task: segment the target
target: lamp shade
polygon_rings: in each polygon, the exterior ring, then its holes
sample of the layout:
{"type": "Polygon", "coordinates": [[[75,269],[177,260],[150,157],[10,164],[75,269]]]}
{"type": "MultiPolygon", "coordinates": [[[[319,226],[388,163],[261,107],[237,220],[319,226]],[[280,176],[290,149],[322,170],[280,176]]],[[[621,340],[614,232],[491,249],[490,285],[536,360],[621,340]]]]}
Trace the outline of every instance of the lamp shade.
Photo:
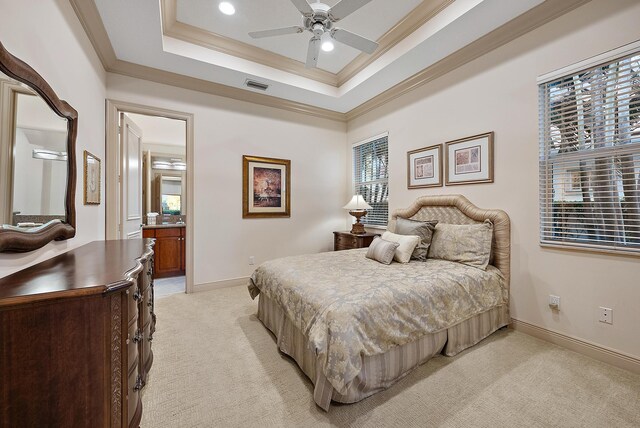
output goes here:
{"type": "Polygon", "coordinates": [[[361,195],[354,195],[352,199],[342,208],[349,210],[364,210],[373,208],[364,200],[364,199],[361,195]]]}

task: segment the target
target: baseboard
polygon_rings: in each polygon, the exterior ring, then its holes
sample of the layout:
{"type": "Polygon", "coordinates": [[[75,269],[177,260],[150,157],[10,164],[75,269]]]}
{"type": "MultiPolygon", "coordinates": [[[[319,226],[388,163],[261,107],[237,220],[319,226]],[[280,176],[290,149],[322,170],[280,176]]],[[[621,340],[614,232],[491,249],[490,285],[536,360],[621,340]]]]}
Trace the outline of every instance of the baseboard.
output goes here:
{"type": "Polygon", "coordinates": [[[555,344],[595,359],[632,372],[640,374],[640,359],[608,348],[550,330],[522,321],[512,319],[511,327],[515,330],[555,344]]]}
{"type": "Polygon", "coordinates": [[[206,291],[237,286],[248,285],[249,277],[241,277],[239,278],[235,278],[194,285],[194,292],[199,292],[206,291]]]}

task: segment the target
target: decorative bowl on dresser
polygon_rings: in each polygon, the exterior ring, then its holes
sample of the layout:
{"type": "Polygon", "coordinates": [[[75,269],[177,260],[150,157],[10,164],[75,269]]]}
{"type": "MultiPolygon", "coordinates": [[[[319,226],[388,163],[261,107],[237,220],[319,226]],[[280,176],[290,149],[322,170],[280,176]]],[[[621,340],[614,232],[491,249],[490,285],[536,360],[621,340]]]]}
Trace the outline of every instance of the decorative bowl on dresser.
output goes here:
{"type": "Polygon", "coordinates": [[[344,250],[369,247],[375,236],[380,236],[380,234],[374,233],[357,234],[353,234],[348,231],[334,231],[334,251],[344,250]]]}
{"type": "Polygon", "coordinates": [[[78,427],[138,427],[142,416],[140,390],[145,386],[153,358],[151,343],[155,327],[153,276],[153,240],[115,240],[93,242],[0,279],[0,426],[40,427],[45,426],[78,427]]]}

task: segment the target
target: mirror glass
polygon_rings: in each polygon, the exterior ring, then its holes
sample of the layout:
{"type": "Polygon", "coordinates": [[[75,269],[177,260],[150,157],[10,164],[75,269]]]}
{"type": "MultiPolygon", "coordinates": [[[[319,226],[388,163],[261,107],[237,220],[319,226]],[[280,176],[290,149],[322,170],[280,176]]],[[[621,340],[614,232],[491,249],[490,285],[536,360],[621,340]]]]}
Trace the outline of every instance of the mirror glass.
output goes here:
{"type": "Polygon", "coordinates": [[[0,223],[5,228],[9,227],[27,231],[51,222],[66,221],[65,212],[68,167],[67,140],[67,120],[57,115],[37,93],[27,86],[0,73],[0,172],[0,199],[3,203],[3,208],[0,214],[0,223]]]}

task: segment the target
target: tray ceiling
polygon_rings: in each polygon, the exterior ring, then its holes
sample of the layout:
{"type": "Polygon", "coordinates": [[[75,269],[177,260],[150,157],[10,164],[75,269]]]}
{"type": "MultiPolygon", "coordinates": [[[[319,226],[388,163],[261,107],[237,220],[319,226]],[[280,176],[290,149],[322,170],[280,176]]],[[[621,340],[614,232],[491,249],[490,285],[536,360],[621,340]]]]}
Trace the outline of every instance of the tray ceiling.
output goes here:
{"type": "MultiPolygon", "coordinates": [[[[303,65],[310,33],[302,33],[257,40],[249,37],[247,32],[301,24],[301,16],[289,0],[231,0],[237,10],[234,16],[226,16],[218,11],[218,0],[169,0],[147,1],[113,0],[70,0],[108,70],[258,103],[335,118],[358,114],[459,66],[590,0],[375,0],[338,23],[340,27],[378,41],[381,46],[370,56],[336,42],[334,52],[322,52],[316,69],[306,69],[303,65]],[[270,87],[263,92],[245,87],[248,78],[266,84],[270,87]]],[[[326,4],[333,6],[338,0],[327,0],[326,4]]]]}
{"type": "MultiPolygon", "coordinates": [[[[218,2],[209,0],[177,0],[176,21],[275,53],[303,63],[306,59],[307,47],[311,34],[307,32],[262,39],[253,39],[247,34],[252,31],[301,25],[302,17],[290,0],[235,0],[236,13],[232,16],[226,16],[218,11],[218,2]]],[[[374,0],[340,21],[337,26],[373,40],[377,40],[394,26],[423,1],[419,0],[389,1],[385,0],[374,0]]],[[[322,52],[318,61],[318,67],[332,73],[337,73],[358,56],[361,52],[344,44],[336,43],[335,50],[329,53],[322,52]]],[[[334,6],[338,0],[323,0],[329,6],[334,6]]]]}

